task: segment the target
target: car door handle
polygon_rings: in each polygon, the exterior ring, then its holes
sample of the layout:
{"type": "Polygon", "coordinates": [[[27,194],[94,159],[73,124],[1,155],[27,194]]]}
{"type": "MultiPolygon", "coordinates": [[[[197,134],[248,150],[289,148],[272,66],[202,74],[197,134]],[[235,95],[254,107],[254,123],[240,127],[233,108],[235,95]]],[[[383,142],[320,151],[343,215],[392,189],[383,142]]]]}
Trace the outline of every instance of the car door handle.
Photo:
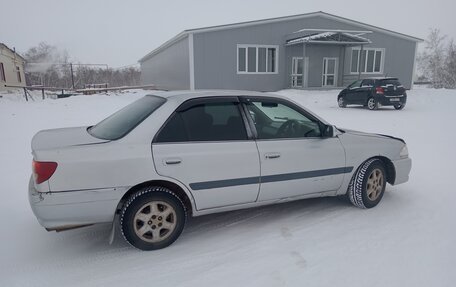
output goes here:
{"type": "Polygon", "coordinates": [[[274,152],[272,153],[266,153],[265,156],[267,159],[275,159],[280,157],[281,156],[280,153],[274,152]]]}
{"type": "Polygon", "coordinates": [[[166,165],[172,165],[179,164],[183,161],[179,158],[167,158],[169,159],[165,159],[164,161],[166,165]]]}

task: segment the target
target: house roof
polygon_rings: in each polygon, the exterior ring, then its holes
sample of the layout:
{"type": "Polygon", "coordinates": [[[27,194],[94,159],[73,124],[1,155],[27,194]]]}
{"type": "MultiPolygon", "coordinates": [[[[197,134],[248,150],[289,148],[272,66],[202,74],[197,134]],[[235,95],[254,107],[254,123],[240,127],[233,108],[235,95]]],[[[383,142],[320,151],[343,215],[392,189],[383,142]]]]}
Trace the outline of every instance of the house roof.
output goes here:
{"type": "Polygon", "coordinates": [[[286,41],[286,45],[291,45],[303,43],[333,44],[355,45],[364,44],[368,44],[372,42],[369,39],[361,37],[362,36],[352,34],[347,32],[331,32],[327,31],[329,32],[314,33],[296,38],[290,39],[286,41]]]}
{"type": "Polygon", "coordinates": [[[26,60],[19,54],[14,50],[10,48],[5,44],[0,42],[0,47],[2,47],[10,51],[14,54],[20,58],[24,61],[26,60]]]}
{"type": "Polygon", "coordinates": [[[335,15],[320,11],[316,12],[287,16],[251,21],[228,24],[185,30],[169,40],[140,59],[139,62],[142,62],[180,40],[186,37],[190,34],[208,32],[246,27],[263,24],[287,21],[297,19],[303,19],[318,16],[328,19],[334,20],[345,23],[359,26],[374,31],[376,31],[412,41],[419,42],[425,41],[423,39],[400,33],[368,24],[335,15]]]}

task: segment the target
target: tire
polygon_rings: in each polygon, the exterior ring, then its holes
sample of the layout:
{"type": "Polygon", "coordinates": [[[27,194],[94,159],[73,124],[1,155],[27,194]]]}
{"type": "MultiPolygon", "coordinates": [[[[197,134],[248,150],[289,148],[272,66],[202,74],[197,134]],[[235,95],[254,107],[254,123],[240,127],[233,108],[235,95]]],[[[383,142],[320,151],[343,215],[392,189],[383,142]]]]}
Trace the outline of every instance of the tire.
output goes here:
{"type": "Polygon", "coordinates": [[[382,199],[386,186],[387,181],[385,169],[383,163],[378,159],[370,159],[363,163],[354,174],[349,185],[347,194],[349,199],[352,204],[360,208],[371,208],[376,206],[382,199]]]}
{"type": "Polygon", "coordinates": [[[367,108],[370,110],[374,110],[378,109],[378,104],[377,100],[374,99],[376,98],[370,97],[367,102],[367,108]]]}
{"type": "Polygon", "coordinates": [[[394,108],[397,110],[401,110],[405,107],[405,103],[400,103],[402,104],[398,104],[394,105],[394,108]]]}
{"type": "Polygon", "coordinates": [[[168,189],[163,187],[154,186],[144,188],[131,195],[127,200],[123,206],[120,215],[120,222],[121,230],[125,240],[134,247],[141,250],[154,250],[164,248],[170,245],[179,237],[183,230],[187,217],[185,206],[178,196],[168,189]]]}
{"type": "Polygon", "coordinates": [[[345,108],[347,105],[344,98],[342,97],[344,96],[342,96],[338,98],[338,106],[341,108],[345,108]]]}

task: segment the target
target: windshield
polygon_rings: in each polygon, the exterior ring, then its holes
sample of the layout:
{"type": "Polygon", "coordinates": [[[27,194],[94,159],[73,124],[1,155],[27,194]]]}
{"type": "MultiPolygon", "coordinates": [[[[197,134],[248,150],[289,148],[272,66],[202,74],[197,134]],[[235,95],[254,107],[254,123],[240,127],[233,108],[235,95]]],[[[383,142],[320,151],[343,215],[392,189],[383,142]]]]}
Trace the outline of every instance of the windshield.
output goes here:
{"type": "Polygon", "coordinates": [[[109,140],[115,140],[121,138],[127,134],[138,125],[158,108],[166,101],[164,98],[148,95],[130,104],[113,114],[96,125],[88,129],[89,134],[97,138],[109,140]]]}

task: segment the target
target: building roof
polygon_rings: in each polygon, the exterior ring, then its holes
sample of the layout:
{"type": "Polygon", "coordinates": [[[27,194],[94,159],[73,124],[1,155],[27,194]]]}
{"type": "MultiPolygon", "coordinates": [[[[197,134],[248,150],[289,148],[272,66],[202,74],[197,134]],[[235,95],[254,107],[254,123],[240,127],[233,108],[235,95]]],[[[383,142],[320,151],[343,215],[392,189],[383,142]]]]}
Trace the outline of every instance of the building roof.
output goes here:
{"type": "Polygon", "coordinates": [[[412,41],[419,42],[425,41],[423,39],[400,33],[368,24],[335,15],[320,11],[310,13],[287,16],[251,21],[207,27],[185,30],[169,40],[140,59],[139,62],[142,62],[154,55],[165,49],[176,42],[186,37],[190,34],[232,29],[257,25],[271,23],[286,21],[297,19],[303,19],[318,16],[329,19],[366,28],[370,30],[376,31],[412,41]]]}
{"type": "Polygon", "coordinates": [[[0,42],[0,47],[2,47],[10,51],[14,54],[20,58],[24,61],[26,60],[19,54],[14,50],[10,48],[5,44],[0,42]]]}
{"type": "Polygon", "coordinates": [[[303,43],[331,44],[357,45],[364,44],[368,44],[372,42],[369,39],[361,37],[362,36],[352,34],[347,32],[324,32],[320,33],[314,33],[296,38],[285,41],[287,45],[291,45],[303,43]]]}

